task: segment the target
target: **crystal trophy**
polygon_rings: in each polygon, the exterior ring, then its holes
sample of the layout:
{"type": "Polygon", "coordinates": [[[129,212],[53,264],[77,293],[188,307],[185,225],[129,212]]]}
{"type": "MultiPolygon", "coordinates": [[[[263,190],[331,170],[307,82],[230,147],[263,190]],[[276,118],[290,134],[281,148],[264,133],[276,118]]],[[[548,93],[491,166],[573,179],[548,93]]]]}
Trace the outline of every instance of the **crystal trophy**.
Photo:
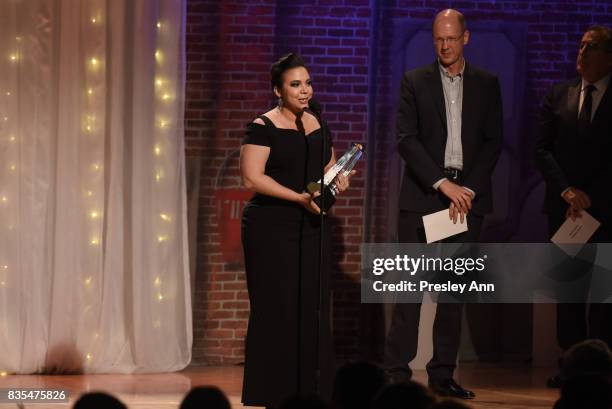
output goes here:
{"type": "MultiPolygon", "coordinates": [[[[336,183],[336,179],[339,174],[342,174],[347,177],[363,154],[363,145],[356,143],[352,143],[350,149],[324,174],[324,190],[322,195],[315,198],[314,201],[324,212],[328,211],[335,202],[338,191],[336,183]],[[324,209],[321,205],[321,200],[324,195],[324,209]]],[[[316,182],[310,182],[307,187],[308,193],[313,194],[320,191],[321,185],[321,181],[320,180],[316,182]]]]}

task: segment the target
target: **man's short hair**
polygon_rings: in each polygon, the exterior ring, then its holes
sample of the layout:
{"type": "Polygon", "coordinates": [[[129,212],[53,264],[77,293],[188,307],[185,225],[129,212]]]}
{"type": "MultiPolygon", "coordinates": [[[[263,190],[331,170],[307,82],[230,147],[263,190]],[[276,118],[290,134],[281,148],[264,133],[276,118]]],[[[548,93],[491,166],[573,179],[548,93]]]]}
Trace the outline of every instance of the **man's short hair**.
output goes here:
{"type": "Polygon", "coordinates": [[[612,30],[608,27],[601,25],[593,25],[588,28],[586,32],[594,32],[600,40],[602,49],[604,51],[607,53],[612,53],[612,30]]]}
{"type": "Polygon", "coordinates": [[[462,32],[465,32],[467,29],[467,25],[465,17],[462,13],[458,13],[458,20],[461,27],[462,32]]]}
{"type": "MultiPolygon", "coordinates": [[[[462,13],[457,10],[452,10],[457,12],[457,18],[461,28],[462,33],[466,31],[467,29],[467,25],[465,17],[462,13]]],[[[432,32],[438,15],[443,11],[448,10],[446,9],[436,13],[436,14],[433,20],[432,25],[432,32]]]]}

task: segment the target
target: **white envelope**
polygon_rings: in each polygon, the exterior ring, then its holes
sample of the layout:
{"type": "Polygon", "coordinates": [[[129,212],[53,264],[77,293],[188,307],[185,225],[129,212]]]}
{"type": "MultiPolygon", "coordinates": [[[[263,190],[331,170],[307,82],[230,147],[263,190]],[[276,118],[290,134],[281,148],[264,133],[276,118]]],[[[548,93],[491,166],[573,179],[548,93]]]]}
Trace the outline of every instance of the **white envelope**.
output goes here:
{"type": "Polygon", "coordinates": [[[449,209],[445,209],[422,217],[425,230],[426,239],[427,243],[432,243],[463,232],[466,232],[468,229],[467,216],[462,224],[459,217],[458,217],[456,225],[449,217],[449,209]]]}
{"type": "Polygon", "coordinates": [[[559,246],[567,253],[572,256],[574,256],[578,253],[582,246],[563,246],[564,244],[573,245],[587,243],[590,238],[599,227],[601,223],[584,210],[579,213],[583,216],[573,221],[568,217],[551,239],[551,241],[559,246]]]}

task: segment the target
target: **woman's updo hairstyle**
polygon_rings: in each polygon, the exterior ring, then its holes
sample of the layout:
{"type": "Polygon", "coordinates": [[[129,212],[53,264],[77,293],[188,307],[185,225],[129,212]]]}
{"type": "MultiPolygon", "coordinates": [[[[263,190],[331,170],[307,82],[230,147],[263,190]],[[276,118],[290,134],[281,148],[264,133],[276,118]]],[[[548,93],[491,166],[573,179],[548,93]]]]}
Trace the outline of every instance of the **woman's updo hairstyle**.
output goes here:
{"type": "Polygon", "coordinates": [[[304,62],[300,56],[294,53],[289,53],[281,58],[272,65],[270,70],[271,84],[273,90],[275,86],[280,90],[282,89],[283,81],[283,74],[288,70],[299,67],[302,67],[306,68],[304,62]]]}

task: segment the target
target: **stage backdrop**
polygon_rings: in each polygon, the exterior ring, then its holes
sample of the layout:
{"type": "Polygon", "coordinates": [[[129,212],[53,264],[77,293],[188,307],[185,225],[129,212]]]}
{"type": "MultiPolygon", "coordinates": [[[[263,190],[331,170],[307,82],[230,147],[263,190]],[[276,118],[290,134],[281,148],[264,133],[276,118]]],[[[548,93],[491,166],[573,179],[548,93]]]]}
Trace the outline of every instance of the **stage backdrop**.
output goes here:
{"type": "Polygon", "coordinates": [[[147,372],[179,370],[190,361],[192,338],[191,307],[187,250],[183,130],[184,92],[184,0],[141,0],[119,1],[95,0],[0,1],[0,352],[0,372],[17,373],[48,372],[147,372]]]}

